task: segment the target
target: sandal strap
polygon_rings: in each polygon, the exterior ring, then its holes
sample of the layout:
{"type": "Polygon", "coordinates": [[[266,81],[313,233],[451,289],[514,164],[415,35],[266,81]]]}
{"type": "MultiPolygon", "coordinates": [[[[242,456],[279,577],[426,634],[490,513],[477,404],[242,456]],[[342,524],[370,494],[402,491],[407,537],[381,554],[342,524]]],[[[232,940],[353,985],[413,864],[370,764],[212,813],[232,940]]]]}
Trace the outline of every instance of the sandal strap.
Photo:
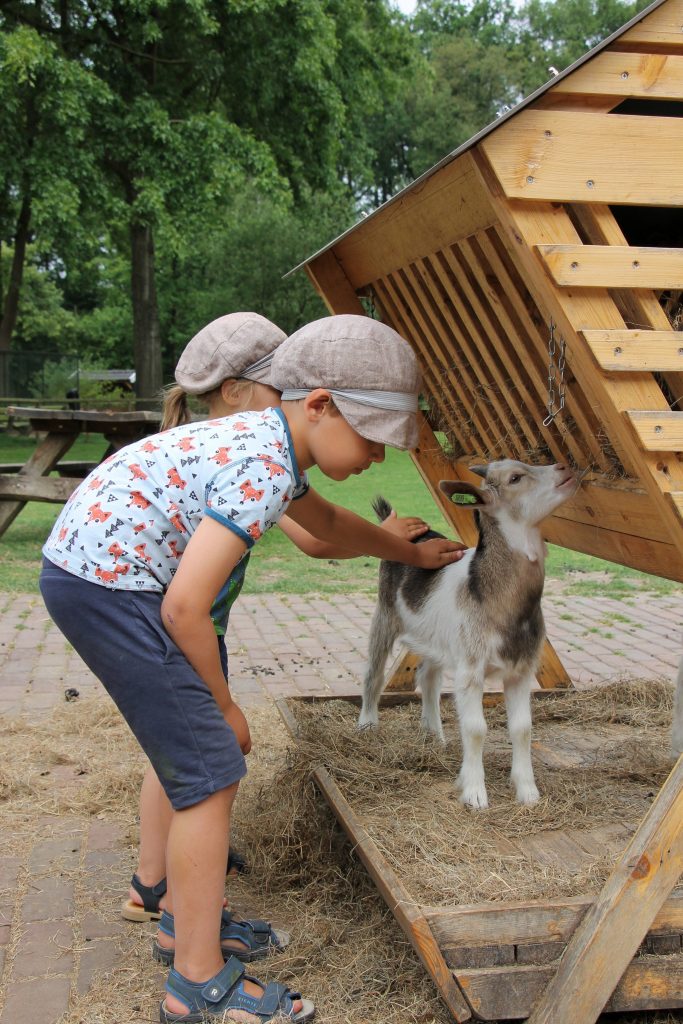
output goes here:
{"type": "Polygon", "coordinates": [[[153,886],[147,886],[142,883],[136,873],[131,878],[131,885],[143,900],[143,909],[148,912],[155,912],[159,910],[159,905],[160,899],[167,893],[167,881],[165,877],[153,886]]]}
{"type": "Polygon", "coordinates": [[[270,982],[265,988],[264,992],[255,1009],[257,1013],[271,1017],[275,1015],[280,1009],[289,1010],[293,1001],[300,998],[300,994],[293,992],[284,985],[276,982],[270,982]]]}
{"type": "Polygon", "coordinates": [[[240,981],[245,974],[245,966],[233,955],[224,965],[221,971],[201,989],[202,998],[208,1003],[216,1004],[226,997],[230,992],[240,981]]]}

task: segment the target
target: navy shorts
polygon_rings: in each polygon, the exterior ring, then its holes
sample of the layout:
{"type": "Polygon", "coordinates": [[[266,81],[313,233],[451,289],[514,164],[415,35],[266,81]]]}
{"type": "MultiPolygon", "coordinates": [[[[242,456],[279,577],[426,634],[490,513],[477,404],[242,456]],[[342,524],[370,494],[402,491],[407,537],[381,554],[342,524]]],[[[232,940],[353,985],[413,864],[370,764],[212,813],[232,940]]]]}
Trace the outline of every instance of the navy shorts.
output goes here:
{"type": "Polygon", "coordinates": [[[115,590],[81,579],[44,559],[39,585],[49,614],[88,667],[104,685],[151,762],[173,807],[177,810],[192,806],[218,791],[239,781],[246,773],[246,762],[234,733],[225,720],[211,692],[166,631],[161,620],[161,592],[115,590]]]}

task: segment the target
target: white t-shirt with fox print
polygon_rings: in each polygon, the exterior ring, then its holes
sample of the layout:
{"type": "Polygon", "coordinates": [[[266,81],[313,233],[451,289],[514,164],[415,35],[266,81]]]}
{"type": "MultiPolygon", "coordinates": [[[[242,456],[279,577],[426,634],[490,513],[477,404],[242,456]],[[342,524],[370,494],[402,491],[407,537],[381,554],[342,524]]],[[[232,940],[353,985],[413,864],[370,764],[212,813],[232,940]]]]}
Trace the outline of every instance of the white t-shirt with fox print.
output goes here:
{"type": "Polygon", "coordinates": [[[43,550],[45,557],[70,573],[115,589],[165,591],[172,579],[186,545],[203,517],[208,515],[237,534],[247,544],[247,550],[284,515],[290,501],[302,496],[309,489],[306,474],[299,473],[286,420],[280,409],[271,408],[261,412],[253,412],[177,427],[126,446],[96,467],[71,496],[57,519],[43,550]]]}

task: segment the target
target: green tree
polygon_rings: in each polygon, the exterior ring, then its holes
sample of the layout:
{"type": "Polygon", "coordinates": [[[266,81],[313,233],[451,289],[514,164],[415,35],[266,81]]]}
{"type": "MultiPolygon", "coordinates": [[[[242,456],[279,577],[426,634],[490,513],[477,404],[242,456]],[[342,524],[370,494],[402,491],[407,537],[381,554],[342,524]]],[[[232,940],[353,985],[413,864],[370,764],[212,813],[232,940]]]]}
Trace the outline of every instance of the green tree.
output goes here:
{"type": "Polygon", "coordinates": [[[58,239],[74,231],[78,223],[83,197],[86,193],[91,201],[101,194],[96,158],[90,146],[85,144],[92,118],[102,106],[105,97],[102,88],[84,69],[64,58],[54,40],[41,36],[33,27],[24,25],[0,34],[0,234],[0,245],[8,246],[11,258],[8,268],[2,260],[3,273],[0,279],[0,352],[9,350],[19,311],[19,303],[29,244],[35,238],[40,255],[48,254],[58,239]]]}

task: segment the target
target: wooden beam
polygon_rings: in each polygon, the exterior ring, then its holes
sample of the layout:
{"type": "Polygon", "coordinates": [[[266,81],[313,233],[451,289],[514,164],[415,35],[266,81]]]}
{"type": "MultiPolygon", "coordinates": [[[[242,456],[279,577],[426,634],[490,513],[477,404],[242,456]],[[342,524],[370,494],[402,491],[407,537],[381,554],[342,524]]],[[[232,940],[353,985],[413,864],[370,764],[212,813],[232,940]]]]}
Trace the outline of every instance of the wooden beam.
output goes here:
{"type": "Polygon", "coordinates": [[[677,412],[661,410],[648,411],[642,410],[626,410],[626,416],[644,449],[651,452],[679,452],[683,450],[683,412],[677,412]]]}
{"type": "MultiPolygon", "coordinates": [[[[593,1024],[605,1007],[643,939],[683,871],[683,756],[678,761],[596,900],[587,911],[568,944],[558,969],[529,1019],[529,1024],[593,1024]]],[[[677,982],[678,1000],[672,1005],[683,1006],[683,960],[681,960],[677,982]]],[[[666,959],[667,977],[673,977],[676,965],[666,959]]]]}
{"type": "Polygon", "coordinates": [[[683,287],[683,251],[679,248],[667,248],[587,245],[546,244],[534,246],[551,278],[561,287],[590,288],[619,288],[669,290],[683,287]]]}
{"type": "Polygon", "coordinates": [[[679,118],[525,109],[479,143],[508,197],[559,202],[587,202],[674,206],[683,204],[683,138],[679,118]]]}
{"type": "Polygon", "coordinates": [[[610,49],[645,48],[655,52],[660,49],[668,51],[683,51],[683,0],[668,0],[616,40],[610,49]]]}
{"type": "Polygon", "coordinates": [[[20,472],[13,474],[0,474],[0,500],[5,501],[18,500],[24,502],[33,501],[64,504],[73,492],[83,481],[79,478],[58,478],[35,476],[20,472]]]}
{"type": "Polygon", "coordinates": [[[552,87],[551,94],[597,95],[604,96],[670,99],[674,100],[683,98],[683,56],[641,52],[623,53],[606,51],[598,55],[552,87]]]}
{"type": "Polygon", "coordinates": [[[328,250],[315,260],[315,262],[307,265],[306,270],[311,281],[332,314],[362,314],[366,313],[359,298],[350,283],[332,250],[328,250]]]}
{"type": "MultiPolygon", "coordinates": [[[[314,770],[312,775],[340,824],[352,842],[354,851],[363,863],[386,903],[411,943],[457,1024],[470,1020],[472,1013],[443,957],[427,921],[412,897],[381,853],[328,771],[322,767],[314,770]]],[[[279,700],[275,703],[292,736],[296,737],[298,731],[296,722],[285,701],[279,700]]]]}
{"type": "Polygon", "coordinates": [[[593,353],[601,369],[610,372],[648,372],[683,371],[683,332],[671,331],[625,330],[584,330],[581,334],[593,353]]]}
{"type": "MultiPolygon", "coordinates": [[[[78,435],[80,428],[74,431],[73,426],[70,433],[63,433],[48,434],[38,445],[30,458],[20,472],[12,475],[12,480],[20,480],[20,486],[44,478],[54,469],[62,457],[69,449],[78,435]]],[[[27,498],[18,496],[17,500],[8,499],[0,503],[0,536],[4,533],[25,505],[27,498]]]]}

